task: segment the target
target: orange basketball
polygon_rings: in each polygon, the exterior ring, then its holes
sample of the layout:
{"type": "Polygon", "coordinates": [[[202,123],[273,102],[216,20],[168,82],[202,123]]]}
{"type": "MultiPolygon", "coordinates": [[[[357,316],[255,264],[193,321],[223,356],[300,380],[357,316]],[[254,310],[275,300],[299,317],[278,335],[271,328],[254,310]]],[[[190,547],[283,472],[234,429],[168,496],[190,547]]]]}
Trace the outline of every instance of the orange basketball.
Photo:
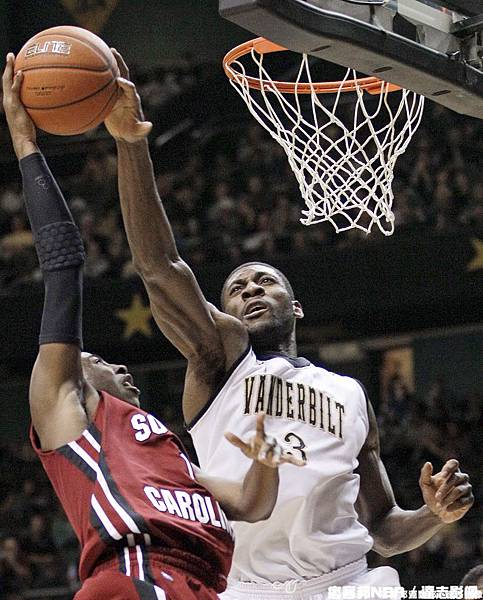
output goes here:
{"type": "Polygon", "coordinates": [[[95,127],[107,117],[117,99],[118,89],[116,78],[119,74],[118,66],[110,49],[98,36],[84,29],[71,26],[58,26],[42,31],[29,40],[18,53],[15,63],[15,71],[22,70],[24,77],[20,93],[21,100],[34,123],[41,129],[52,134],[63,135],[79,134],[95,127]]]}

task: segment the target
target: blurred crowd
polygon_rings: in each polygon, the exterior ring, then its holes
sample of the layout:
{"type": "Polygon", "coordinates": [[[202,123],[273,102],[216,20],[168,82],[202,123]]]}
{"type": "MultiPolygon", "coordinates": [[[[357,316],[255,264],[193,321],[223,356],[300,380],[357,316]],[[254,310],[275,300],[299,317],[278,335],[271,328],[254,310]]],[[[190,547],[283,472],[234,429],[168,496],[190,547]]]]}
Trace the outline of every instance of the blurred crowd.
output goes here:
{"type": "MultiPolygon", "coordinates": [[[[26,590],[62,588],[69,598],[78,585],[77,572],[78,544],[48,481],[29,443],[5,444],[0,448],[0,467],[2,474],[0,499],[0,599],[21,600],[36,595],[26,590]]],[[[448,393],[443,381],[436,380],[427,396],[421,399],[408,392],[401,377],[394,374],[379,410],[379,420],[383,457],[399,504],[404,508],[418,508],[422,502],[418,483],[419,467],[428,459],[438,470],[448,458],[457,456],[464,471],[470,473],[476,498],[483,498],[483,479],[481,475],[481,458],[474,444],[482,424],[481,397],[455,397],[448,393]]],[[[384,559],[372,554],[371,564],[390,564],[399,570],[402,582],[407,588],[423,584],[456,585],[469,569],[483,560],[483,530],[480,507],[478,503],[462,521],[446,527],[423,547],[391,559],[384,559]]],[[[182,423],[173,423],[168,405],[167,422],[173,430],[183,435],[182,423]]]]}
{"type": "Polygon", "coordinates": [[[29,443],[1,445],[0,463],[2,471],[0,511],[0,599],[5,600],[22,600],[29,589],[75,588],[77,581],[78,545],[73,530],[69,525],[37,458],[29,443]]]}
{"type": "MultiPolygon", "coordinates": [[[[304,228],[299,222],[303,201],[284,152],[233,98],[223,103],[225,110],[232,104],[238,108],[237,119],[244,118],[237,126],[233,116],[216,121],[220,103],[206,97],[217,88],[206,73],[185,68],[179,71],[160,70],[150,75],[135,75],[147,116],[155,124],[152,147],[157,186],[171,221],[181,254],[196,267],[208,261],[235,262],[253,258],[269,260],[279,256],[312,254],[329,245],[343,246],[373,242],[383,235],[374,230],[369,236],[357,229],[337,235],[329,223],[304,228]],[[189,132],[177,137],[176,130],[189,117],[189,132]]],[[[483,188],[479,163],[483,148],[482,121],[459,115],[428,101],[422,123],[407,151],[398,161],[394,180],[396,235],[421,229],[434,235],[443,235],[461,232],[483,238],[483,188]]],[[[95,132],[82,157],[73,155],[71,168],[56,173],[83,235],[87,250],[85,273],[88,278],[127,278],[133,274],[129,250],[123,231],[118,200],[115,149],[107,137],[96,139],[95,132]]],[[[18,172],[13,161],[8,175],[0,180],[0,289],[38,279],[40,275],[22,200],[18,172]]],[[[8,139],[4,122],[0,128],[0,139],[8,139]]]]}
{"type": "Polygon", "coordinates": [[[398,503],[404,508],[415,509],[421,505],[421,494],[418,484],[419,470],[426,461],[431,461],[435,473],[451,458],[458,458],[463,472],[469,473],[476,501],[475,506],[462,521],[446,527],[425,545],[406,554],[390,559],[389,563],[400,571],[402,580],[408,585],[436,584],[447,585],[458,583],[463,573],[483,560],[483,523],[481,505],[483,494],[483,476],[481,456],[475,447],[475,441],[481,438],[483,422],[483,398],[478,392],[456,395],[452,393],[444,379],[440,377],[432,383],[427,394],[422,398],[411,392],[402,375],[396,372],[392,377],[380,404],[378,418],[381,440],[382,457],[392,482],[398,503]]]}
{"type": "MultiPolygon", "coordinates": [[[[248,120],[248,112],[231,98],[217,101],[208,95],[213,88],[205,72],[187,69],[159,70],[152,74],[134,74],[147,116],[154,124],[152,151],[158,190],[163,200],[182,256],[197,269],[207,262],[233,262],[254,259],[270,261],[281,255],[306,256],[326,247],[371,243],[382,236],[375,231],[368,236],[355,230],[337,236],[329,224],[305,227],[299,223],[303,201],[283,150],[258,125],[248,120]],[[237,106],[239,124],[235,118],[217,119],[221,106],[237,106]],[[162,136],[187,118],[187,131],[171,140],[162,136]]],[[[396,236],[419,230],[432,235],[449,235],[461,232],[483,239],[483,189],[480,166],[483,142],[481,121],[460,116],[428,101],[421,126],[407,152],[398,161],[394,180],[396,236]]],[[[29,444],[7,444],[0,448],[0,599],[21,600],[30,588],[77,587],[77,541],[29,444]]],[[[443,381],[436,381],[425,399],[409,393],[402,380],[395,375],[381,406],[379,418],[384,459],[401,506],[409,508],[421,505],[416,466],[429,459],[438,467],[455,454],[472,477],[477,497],[481,498],[483,490],[475,441],[481,428],[481,397],[454,397],[447,392],[443,381]]],[[[62,169],[54,170],[81,231],[87,251],[86,278],[131,278],[134,272],[120,214],[115,151],[111,139],[95,134],[87,138],[83,155],[63,156],[62,169]]],[[[428,583],[456,583],[483,553],[483,532],[476,507],[461,523],[447,527],[422,548],[388,561],[399,569],[406,586],[428,583]]],[[[41,280],[31,235],[24,209],[17,166],[12,157],[0,180],[0,290],[10,290],[22,284],[41,280]]],[[[0,143],[9,144],[5,123],[0,120],[0,143]]],[[[49,162],[55,167],[58,157],[49,162]]]]}

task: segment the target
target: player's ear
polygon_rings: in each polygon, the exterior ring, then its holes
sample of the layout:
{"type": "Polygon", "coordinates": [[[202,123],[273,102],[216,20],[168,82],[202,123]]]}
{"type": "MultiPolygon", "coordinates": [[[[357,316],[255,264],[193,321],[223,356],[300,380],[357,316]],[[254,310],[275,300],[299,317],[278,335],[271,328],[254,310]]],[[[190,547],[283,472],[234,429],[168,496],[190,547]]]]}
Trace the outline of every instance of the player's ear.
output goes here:
{"type": "Polygon", "coordinates": [[[305,316],[304,315],[303,309],[299,301],[295,300],[292,301],[293,308],[293,312],[296,319],[301,319],[305,316]]]}

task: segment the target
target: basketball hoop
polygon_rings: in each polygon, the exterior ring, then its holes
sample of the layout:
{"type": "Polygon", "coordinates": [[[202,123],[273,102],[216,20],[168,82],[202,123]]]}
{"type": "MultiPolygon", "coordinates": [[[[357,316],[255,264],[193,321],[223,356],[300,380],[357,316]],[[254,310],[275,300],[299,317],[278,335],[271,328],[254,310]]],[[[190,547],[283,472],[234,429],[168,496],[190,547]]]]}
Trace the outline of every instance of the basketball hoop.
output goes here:
{"type": "Polygon", "coordinates": [[[226,74],[254,117],[284,149],[306,204],[301,221],[305,226],[329,220],[338,232],[356,228],[369,233],[375,222],[384,235],[391,235],[394,230],[393,198],[392,185],[396,160],[406,149],[421,120],[424,104],[424,97],[375,77],[358,77],[354,69],[348,69],[342,81],[324,82],[312,82],[308,55],[304,53],[295,82],[274,81],[263,64],[264,55],[288,50],[263,38],[256,38],[236,47],[224,57],[223,66],[226,74]],[[245,65],[240,59],[250,55],[258,70],[255,76],[247,74],[245,65]],[[352,92],[355,96],[348,115],[340,100],[343,94],[352,92]],[[334,94],[331,109],[324,105],[319,95],[334,94]],[[393,91],[399,100],[393,107],[388,98],[393,91]],[[370,107],[364,102],[370,96],[375,97],[375,107],[370,107]],[[304,109],[302,105],[303,96],[310,100],[310,108],[304,109]]]}

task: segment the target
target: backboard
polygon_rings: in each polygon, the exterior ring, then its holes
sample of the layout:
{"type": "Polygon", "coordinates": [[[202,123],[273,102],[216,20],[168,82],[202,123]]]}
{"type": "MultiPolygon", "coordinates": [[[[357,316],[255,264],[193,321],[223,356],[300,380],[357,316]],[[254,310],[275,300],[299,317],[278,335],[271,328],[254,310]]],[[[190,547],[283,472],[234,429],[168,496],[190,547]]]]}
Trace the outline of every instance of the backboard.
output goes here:
{"type": "Polygon", "coordinates": [[[297,52],[304,53],[374,76],[414,91],[459,113],[483,119],[483,0],[335,0],[219,0],[220,15],[251,32],[297,52]]]}

